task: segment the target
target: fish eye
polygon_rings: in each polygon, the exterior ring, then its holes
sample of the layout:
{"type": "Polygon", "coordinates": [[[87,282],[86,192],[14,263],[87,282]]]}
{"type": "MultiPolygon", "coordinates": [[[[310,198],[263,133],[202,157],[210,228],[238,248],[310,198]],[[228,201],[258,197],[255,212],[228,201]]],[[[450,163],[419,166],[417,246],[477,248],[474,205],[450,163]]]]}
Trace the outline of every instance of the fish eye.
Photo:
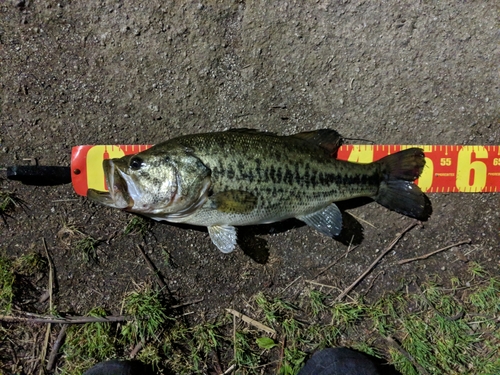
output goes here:
{"type": "Polygon", "coordinates": [[[141,168],[143,164],[143,160],[139,157],[133,157],[130,161],[130,168],[133,170],[138,170],[141,168]]]}

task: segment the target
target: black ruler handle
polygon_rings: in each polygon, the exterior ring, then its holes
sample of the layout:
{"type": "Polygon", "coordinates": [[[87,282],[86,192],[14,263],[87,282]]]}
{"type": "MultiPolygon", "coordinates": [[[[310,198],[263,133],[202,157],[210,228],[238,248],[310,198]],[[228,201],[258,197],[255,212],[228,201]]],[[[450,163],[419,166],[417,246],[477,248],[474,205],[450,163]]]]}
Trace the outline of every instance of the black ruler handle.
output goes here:
{"type": "Polygon", "coordinates": [[[11,180],[17,180],[27,185],[50,186],[71,183],[71,174],[70,167],[54,166],[11,166],[7,168],[7,178],[11,180]]]}

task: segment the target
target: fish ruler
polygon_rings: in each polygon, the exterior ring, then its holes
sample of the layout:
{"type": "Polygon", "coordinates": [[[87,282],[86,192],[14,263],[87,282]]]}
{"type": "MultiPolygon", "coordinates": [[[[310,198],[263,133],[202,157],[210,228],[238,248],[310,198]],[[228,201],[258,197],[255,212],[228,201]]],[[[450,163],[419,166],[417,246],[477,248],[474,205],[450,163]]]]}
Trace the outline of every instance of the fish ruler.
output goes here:
{"type": "MultiPolygon", "coordinates": [[[[434,193],[450,193],[454,192],[471,193],[487,193],[500,192],[500,146],[494,146],[424,145],[343,145],[338,152],[338,159],[361,163],[370,163],[390,154],[412,147],[419,147],[425,150],[426,164],[422,174],[416,182],[423,192],[434,193]]],[[[153,145],[88,145],[73,147],[71,162],[71,178],[73,186],[77,194],[86,196],[88,188],[103,191],[107,191],[102,164],[102,160],[110,158],[117,158],[146,150],[153,145]]]]}

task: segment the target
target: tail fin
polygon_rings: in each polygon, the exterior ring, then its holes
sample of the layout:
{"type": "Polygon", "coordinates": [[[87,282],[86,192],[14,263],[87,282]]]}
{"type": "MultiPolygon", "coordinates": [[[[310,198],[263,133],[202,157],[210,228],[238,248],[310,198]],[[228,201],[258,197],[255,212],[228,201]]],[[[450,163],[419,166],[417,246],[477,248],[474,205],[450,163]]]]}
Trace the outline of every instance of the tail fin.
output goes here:
{"type": "Polygon", "coordinates": [[[413,181],[419,177],[425,165],[425,157],[422,149],[418,148],[410,148],[387,156],[375,163],[380,164],[380,169],[384,178],[380,185],[378,194],[374,199],[380,204],[391,210],[395,211],[404,215],[421,220],[427,220],[432,212],[431,203],[427,197],[413,181]]]}

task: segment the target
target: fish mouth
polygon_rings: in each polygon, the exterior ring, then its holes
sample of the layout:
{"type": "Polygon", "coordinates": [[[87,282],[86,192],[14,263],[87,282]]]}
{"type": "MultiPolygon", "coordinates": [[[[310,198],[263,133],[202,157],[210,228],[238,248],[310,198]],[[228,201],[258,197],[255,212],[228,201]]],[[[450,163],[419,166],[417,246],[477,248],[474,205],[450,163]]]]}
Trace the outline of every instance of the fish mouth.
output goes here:
{"type": "Polygon", "coordinates": [[[117,167],[116,162],[120,159],[109,159],[103,161],[103,166],[106,183],[109,190],[108,192],[95,190],[96,189],[88,189],[87,196],[92,201],[114,208],[125,209],[129,209],[134,206],[134,201],[129,193],[125,174],[117,167]]]}

